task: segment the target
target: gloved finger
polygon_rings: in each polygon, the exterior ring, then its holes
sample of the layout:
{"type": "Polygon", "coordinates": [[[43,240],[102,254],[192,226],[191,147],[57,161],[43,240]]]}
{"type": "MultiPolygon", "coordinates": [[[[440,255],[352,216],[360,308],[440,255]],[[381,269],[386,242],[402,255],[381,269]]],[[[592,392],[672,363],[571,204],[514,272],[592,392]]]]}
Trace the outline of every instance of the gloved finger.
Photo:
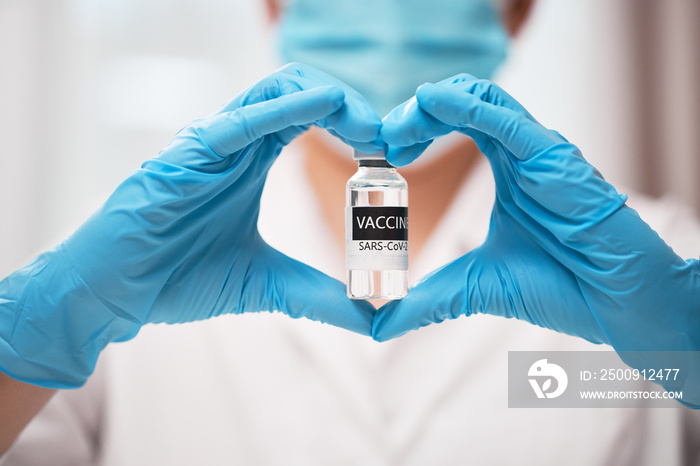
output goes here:
{"type": "Polygon", "coordinates": [[[370,336],[375,309],[369,302],[349,299],[346,295],[346,289],[344,284],[309,266],[286,256],[271,248],[265,258],[266,267],[268,271],[266,281],[270,288],[267,294],[273,294],[268,299],[267,305],[257,309],[273,309],[284,313],[293,318],[303,317],[342,328],[364,335],[370,336]]]}
{"type": "Polygon", "coordinates": [[[556,144],[563,142],[556,132],[548,130],[521,112],[493,104],[460,89],[450,88],[433,84],[425,84],[418,89],[416,96],[418,103],[423,110],[445,124],[459,129],[473,129],[485,134],[499,141],[516,157],[521,160],[526,160],[539,152],[556,144]]]}
{"type": "Polygon", "coordinates": [[[338,87],[344,91],[345,97],[343,104],[337,111],[323,119],[319,119],[316,124],[321,127],[334,130],[343,137],[346,142],[360,150],[367,152],[374,152],[384,149],[384,144],[380,141],[375,143],[378,139],[381,126],[381,119],[361,95],[356,91],[346,84],[331,76],[307,65],[296,63],[290,63],[274,73],[264,78],[225,105],[218,113],[227,113],[242,107],[277,98],[281,96],[324,86],[338,87]]]}
{"type": "Polygon", "coordinates": [[[490,153],[494,150],[499,143],[495,140],[489,136],[476,130],[471,129],[467,128],[463,128],[458,131],[467,136],[473,140],[477,145],[480,151],[485,154],[490,153]]]}
{"type": "Polygon", "coordinates": [[[504,90],[490,80],[480,79],[465,73],[463,73],[439,82],[437,85],[462,91],[473,95],[477,97],[481,100],[498,106],[510,109],[524,116],[536,124],[537,120],[514,98],[504,90]]]}
{"type": "MultiPolygon", "coordinates": [[[[283,144],[287,143],[312,123],[334,112],[343,104],[344,92],[337,87],[325,86],[281,96],[275,99],[252,104],[227,113],[221,113],[194,123],[182,130],[169,147],[163,150],[157,159],[185,167],[201,167],[208,164],[213,165],[238,152],[263,136],[289,129],[285,134],[277,136],[283,144]]],[[[266,151],[262,153],[272,157],[277,156],[277,151],[266,151]]],[[[234,164],[237,160],[230,160],[227,165],[234,164]]]]}
{"type": "Polygon", "coordinates": [[[439,323],[448,319],[454,319],[465,314],[466,306],[466,291],[467,287],[465,271],[467,259],[465,256],[444,266],[425,277],[418,283],[412,287],[406,297],[400,300],[391,301],[377,310],[372,327],[372,337],[377,341],[386,341],[400,336],[410,331],[435,323],[439,323]]]}
{"type": "Polygon", "coordinates": [[[414,161],[430,144],[434,138],[450,133],[454,128],[441,122],[422,110],[419,106],[414,96],[390,112],[382,121],[381,136],[388,145],[386,160],[394,166],[404,166],[414,161]]]}
{"type": "Polygon", "coordinates": [[[335,112],[343,105],[344,93],[340,88],[331,86],[323,86],[282,96],[275,99],[243,107],[232,112],[219,115],[211,119],[207,126],[201,126],[198,131],[202,138],[217,154],[224,157],[239,150],[265,135],[279,132],[290,127],[309,125],[335,112]]]}
{"type": "Polygon", "coordinates": [[[303,78],[310,83],[317,83],[317,85],[331,85],[343,89],[347,98],[355,99],[358,101],[366,102],[364,97],[353,88],[342,81],[324,72],[305,64],[293,62],[286,65],[277,71],[282,74],[286,74],[292,77],[298,77],[303,78]]]}
{"type": "MultiPolygon", "coordinates": [[[[393,110],[383,121],[382,136],[389,146],[386,160],[397,166],[403,166],[410,163],[420,156],[427,147],[432,139],[447,134],[456,128],[452,125],[440,121],[423,111],[415,97],[393,110]]],[[[476,78],[468,74],[461,74],[445,79],[435,85],[476,96],[481,100],[515,111],[533,122],[537,123],[533,116],[520,104],[514,98],[490,81],[476,78]]],[[[474,139],[481,146],[490,145],[488,138],[480,137],[476,131],[468,131],[463,127],[459,127],[461,131],[474,139]]]]}
{"type": "MultiPolygon", "coordinates": [[[[431,139],[425,142],[416,143],[405,147],[389,145],[387,152],[387,160],[395,166],[406,166],[419,158],[435,139],[431,139]]],[[[493,140],[486,135],[475,130],[469,129],[461,129],[460,132],[465,135],[474,140],[481,151],[485,153],[493,148],[493,140]]]]}
{"type": "Polygon", "coordinates": [[[362,100],[362,96],[349,86],[337,79],[307,65],[296,63],[290,63],[270,74],[248,88],[225,104],[215,113],[227,113],[242,107],[277,98],[281,96],[324,86],[331,86],[341,88],[347,97],[362,100]]]}
{"type": "MultiPolygon", "coordinates": [[[[351,141],[339,134],[334,129],[330,128],[326,128],[327,132],[349,146],[354,148],[361,152],[366,153],[375,153],[385,147],[385,143],[383,141],[380,137],[370,142],[365,142],[351,141]]],[[[347,155],[349,159],[351,156],[351,152],[348,147],[347,155]]]]}
{"type": "Polygon", "coordinates": [[[425,142],[416,143],[406,147],[388,145],[387,147],[386,158],[389,163],[396,167],[400,167],[405,166],[411,163],[421,156],[424,152],[432,143],[434,139],[431,139],[425,142]]]}
{"type": "MultiPolygon", "coordinates": [[[[504,90],[490,80],[480,79],[468,74],[464,73],[444,80],[436,84],[471,94],[477,97],[481,100],[502,107],[507,108],[523,116],[534,123],[539,125],[536,119],[514,98],[504,90]]],[[[459,131],[468,136],[474,140],[483,153],[489,153],[494,147],[495,142],[492,137],[473,129],[465,128],[460,128],[459,131]]],[[[561,134],[554,132],[564,141],[567,141],[561,134]]]]}
{"type": "MultiPolygon", "coordinates": [[[[295,79],[304,86],[315,85],[330,85],[340,87],[345,93],[345,103],[339,111],[318,122],[318,126],[334,130],[349,142],[370,143],[378,138],[381,125],[381,119],[371,107],[360,93],[336,78],[310,66],[298,63],[291,63],[278,70],[283,74],[289,75],[291,79],[295,79]]],[[[383,146],[374,148],[378,150],[383,150],[383,146]]]]}
{"type": "Polygon", "coordinates": [[[487,314],[522,320],[538,326],[573,335],[598,343],[606,341],[581,292],[579,279],[552,257],[543,253],[537,244],[527,239],[523,242],[512,239],[517,226],[511,225],[511,229],[500,238],[491,237],[479,248],[435,271],[414,286],[403,300],[388,303],[377,311],[373,324],[373,339],[383,341],[397,337],[409,331],[464,315],[487,314]]]}

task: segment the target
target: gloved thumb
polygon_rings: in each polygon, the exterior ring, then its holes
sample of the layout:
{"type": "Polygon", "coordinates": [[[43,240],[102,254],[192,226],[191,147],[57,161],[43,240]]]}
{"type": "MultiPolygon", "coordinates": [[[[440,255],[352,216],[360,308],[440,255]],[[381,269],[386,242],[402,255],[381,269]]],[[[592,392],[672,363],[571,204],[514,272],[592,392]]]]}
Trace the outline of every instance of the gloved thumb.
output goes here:
{"type": "Polygon", "coordinates": [[[465,292],[466,288],[465,277],[466,264],[469,260],[469,255],[460,258],[432,272],[415,285],[411,289],[405,298],[387,303],[376,312],[372,328],[372,337],[377,341],[386,341],[400,336],[410,331],[435,323],[439,323],[448,319],[454,319],[464,314],[466,306],[466,299],[465,292]]]}
{"type": "Polygon", "coordinates": [[[265,278],[267,305],[263,303],[257,309],[277,310],[293,318],[303,317],[369,336],[371,332],[375,309],[369,302],[349,299],[346,294],[345,285],[339,281],[307,265],[270,248],[265,259],[267,274],[265,278]]]}

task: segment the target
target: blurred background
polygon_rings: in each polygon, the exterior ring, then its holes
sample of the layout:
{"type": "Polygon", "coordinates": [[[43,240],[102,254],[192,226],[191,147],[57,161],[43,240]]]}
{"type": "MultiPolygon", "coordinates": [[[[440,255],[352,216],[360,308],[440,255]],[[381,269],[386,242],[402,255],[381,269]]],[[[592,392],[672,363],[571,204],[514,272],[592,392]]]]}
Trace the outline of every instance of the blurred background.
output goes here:
{"type": "MultiPolygon", "coordinates": [[[[79,225],[129,173],[164,147],[181,127],[216,110],[221,104],[280,65],[275,55],[273,26],[267,21],[263,0],[0,0],[0,245],[0,276],[5,276],[41,250],[53,245],[79,225]]],[[[511,51],[509,62],[496,80],[527,107],[544,125],[559,131],[582,149],[584,154],[618,189],[671,197],[700,213],[700,79],[700,1],[690,0],[539,0],[531,19],[511,51]]]]}

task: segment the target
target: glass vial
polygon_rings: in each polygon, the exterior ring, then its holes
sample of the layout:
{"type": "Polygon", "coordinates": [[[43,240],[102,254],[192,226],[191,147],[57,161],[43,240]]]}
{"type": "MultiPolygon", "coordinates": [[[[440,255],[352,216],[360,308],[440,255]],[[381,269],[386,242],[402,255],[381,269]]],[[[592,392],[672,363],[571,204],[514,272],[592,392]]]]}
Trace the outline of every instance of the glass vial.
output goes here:
{"type": "Polygon", "coordinates": [[[363,154],[356,151],[354,156],[359,162],[358,172],[346,183],[346,255],[347,295],[352,299],[400,299],[408,293],[408,196],[407,183],[397,170],[386,162],[383,152],[372,154],[363,154]]]}

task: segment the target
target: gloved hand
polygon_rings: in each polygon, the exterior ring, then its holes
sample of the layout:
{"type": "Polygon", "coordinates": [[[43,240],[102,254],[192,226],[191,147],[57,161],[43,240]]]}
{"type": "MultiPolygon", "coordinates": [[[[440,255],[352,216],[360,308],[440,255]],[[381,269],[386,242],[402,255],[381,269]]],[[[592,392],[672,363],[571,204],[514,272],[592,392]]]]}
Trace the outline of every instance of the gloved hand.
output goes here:
{"type": "Polygon", "coordinates": [[[343,284],[273,249],[258,235],[257,224],[261,194],[268,171],[283,147],[313,124],[324,128],[360,150],[371,153],[385,147],[378,138],[381,120],[358,93],[327,75],[304,65],[290,64],[240,94],[217,113],[184,128],[157,158],[148,161],[117,188],[104,205],[66,241],[0,282],[0,369],[17,380],[55,388],[79,387],[91,373],[101,350],[110,342],[131,339],[146,322],[176,323],[204,319],[225,313],[277,310],[295,318],[305,317],[369,335],[374,309],[369,303],[348,300],[343,284]]]}
{"type": "MultiPolygon", "coordinates": [[[[495,178],[496,196],[488,235],[484,244],[419,281],[403,300],[390,302],[379,310],[373,324],[373,337],[381,342],[429,324],[479,312],[521,319],[536,325],[613,346],[627,363],[640,369],[651,364],[683,364],[685,368],[684,391],[683,402],[700,406],[698,353],[641,353],[636,351],[700,351],[700,263],[696,260],[683,261],[625,202],[627,197],[618,194],[582,156],[578,149],[557,133],[544,128],[506,92],[491,83],[464,74],[435,84],[426,84],[418,89],[416,96],[386,116],[381,133],[389,148],[386,160],[399,167],[414,161],[433,139],[455,130],[472,137],[489,161],[495,178]]],[[[666,388],[679,386],[664,382],[666,388]]]]}

